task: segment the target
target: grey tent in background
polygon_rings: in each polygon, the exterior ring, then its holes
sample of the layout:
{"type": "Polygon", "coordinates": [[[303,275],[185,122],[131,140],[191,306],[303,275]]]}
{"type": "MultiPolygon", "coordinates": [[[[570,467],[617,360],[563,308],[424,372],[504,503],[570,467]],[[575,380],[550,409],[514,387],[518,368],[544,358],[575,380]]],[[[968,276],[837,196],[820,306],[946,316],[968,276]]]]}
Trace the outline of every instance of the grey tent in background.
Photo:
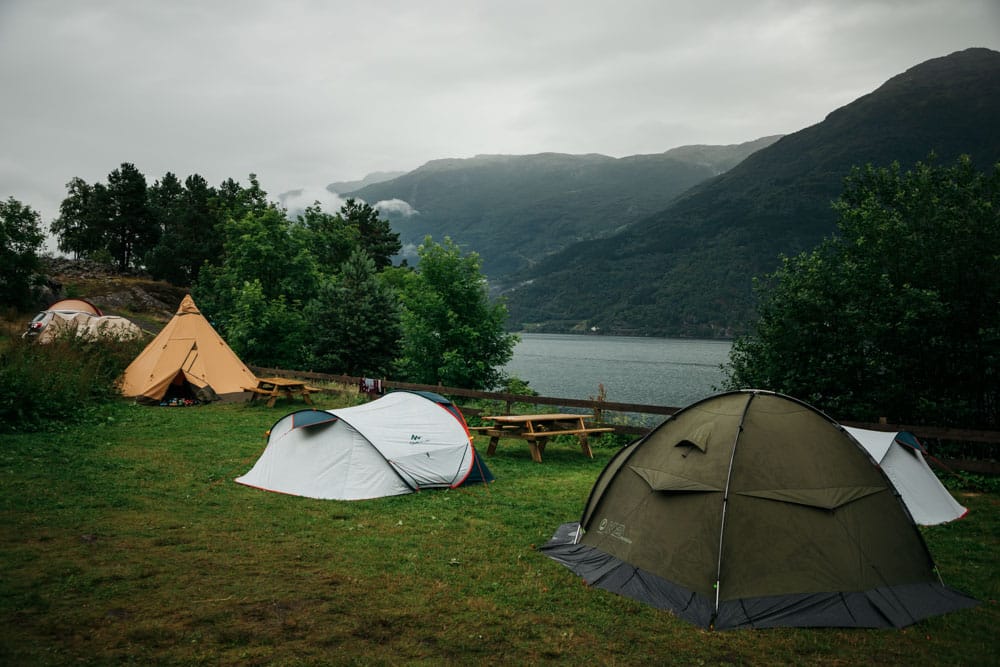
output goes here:
{"type": "Polygon", "coordinates": [[[888,476],[914,519],[919,525],[934,525],[962,518],[968,510],[959,504],[942,484],[925,460],[923,446],[912,433],[901,431],[879,431],[850,427],[844,428],[863,446],[888,476]]]}
{"type": "Polygon", "coordinates": [[[615,455],[597,479],[578,524],[563,524],[542,551],[594,585],[670,611],[697,625],[719,629],[754,627],[902,627],[931,616],[977,605],[977,601],[943,584],[920,533],[890,481],[865,450],[834,421],[803,402],[771,392],[741,391],[716,395],[685,408],[615,455]]]}

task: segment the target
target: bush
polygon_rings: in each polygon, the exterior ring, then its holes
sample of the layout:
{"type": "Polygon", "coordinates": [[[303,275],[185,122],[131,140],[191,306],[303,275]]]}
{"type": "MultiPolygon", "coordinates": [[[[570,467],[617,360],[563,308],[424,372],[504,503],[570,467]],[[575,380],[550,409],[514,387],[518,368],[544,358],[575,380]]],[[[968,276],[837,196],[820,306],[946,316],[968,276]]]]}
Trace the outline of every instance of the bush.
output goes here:
{"type": "MultiPolygon", "coordinates": [[[[469,426],[480,426],[487,425],[478,415],[500,415],[509,413],[529,413],[537,411],[537,406],[530,403],[513,403],[509,404],[501,400],[477,399],[463,402],[471,410],[465,415],[469,426]]],[[[507,376],[499,389],[499,392],[521,396],[539,396],[538,392],[529,387],[529,383],[515,376],[507,376]]]]}
{"type": "Polygon", "coordinates": [[[42,346],[16,337],[9,339],[0,353],[0,432],[9,433],[48,430],[64,423],[80,421],[92,412],[95,407],[119,396],[116,382],[123,371],[142,349],[146,341],[112,341],[88,342],[71,337],[64,337],[42,346]]]}
{"type": "Polygon", "coordinates": [[[1000,476],[993,475],[976,474],[958,470],[949,475],[940,477],[942,482],[949,490],[982,493],[1000,493],[1000,476]]]}

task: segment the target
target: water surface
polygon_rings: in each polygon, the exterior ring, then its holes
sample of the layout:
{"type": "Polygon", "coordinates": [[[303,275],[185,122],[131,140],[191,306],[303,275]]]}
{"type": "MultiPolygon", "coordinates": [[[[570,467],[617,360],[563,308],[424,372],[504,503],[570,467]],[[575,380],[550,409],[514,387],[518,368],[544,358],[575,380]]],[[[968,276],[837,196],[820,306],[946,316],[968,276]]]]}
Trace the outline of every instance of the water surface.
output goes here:
{"type": "Polygon", "coordinates": [[[602,383],[609,401],[681,407],[715,393],[723,378],[721,367],[728,359],[731,341],[637,337],[569,335],[563,334],[521,334],[521,340],[515,348],[513,358],[506,368],[508,373],[527,381],[530,387],[545,396],[582,399],[596,398],[602,383]]]}

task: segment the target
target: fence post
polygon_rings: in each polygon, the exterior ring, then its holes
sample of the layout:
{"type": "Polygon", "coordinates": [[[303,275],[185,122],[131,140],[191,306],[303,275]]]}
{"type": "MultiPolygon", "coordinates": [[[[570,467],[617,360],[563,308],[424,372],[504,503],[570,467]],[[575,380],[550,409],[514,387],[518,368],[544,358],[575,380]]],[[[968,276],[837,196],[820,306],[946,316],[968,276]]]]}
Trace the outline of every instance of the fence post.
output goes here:
{"type": "Polygon", "coordinates": [[[593,407],[594,421],[598,423],[603,423],[603,408],[601,404],[606,401],[606,390],[602,382],[598,384],[598,394],[595,400],[595,404],[593,407]]]}

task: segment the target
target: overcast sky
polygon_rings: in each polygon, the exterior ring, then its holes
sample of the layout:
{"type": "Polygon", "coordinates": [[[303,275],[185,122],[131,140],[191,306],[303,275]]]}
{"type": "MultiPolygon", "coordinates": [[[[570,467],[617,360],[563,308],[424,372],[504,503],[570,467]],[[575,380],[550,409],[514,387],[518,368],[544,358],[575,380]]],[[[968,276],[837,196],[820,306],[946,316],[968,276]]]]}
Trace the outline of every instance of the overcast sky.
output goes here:
{"type": "Polygon", "coordinates": [[[224,2],[215,0],[0,0],[0,199],[12,196],[40,212],[47,228],[73,176],[100,183],[123,162],[131,162],[153,183],[169,170],[182,178],[197,172],[214,186],[231,177],[245,184],[253,172],[274,200],[284,191],[303,187],[318,197],[327,183],[360,178],[371,171],[411,170],[432,159],[491,153],[600,153],[616,157],[664,151],[685,144],[729,144],[801,130],[918,63],[976,45],[1000,50],[1000,0],[495,0],[258,0],[224,2]]]}

